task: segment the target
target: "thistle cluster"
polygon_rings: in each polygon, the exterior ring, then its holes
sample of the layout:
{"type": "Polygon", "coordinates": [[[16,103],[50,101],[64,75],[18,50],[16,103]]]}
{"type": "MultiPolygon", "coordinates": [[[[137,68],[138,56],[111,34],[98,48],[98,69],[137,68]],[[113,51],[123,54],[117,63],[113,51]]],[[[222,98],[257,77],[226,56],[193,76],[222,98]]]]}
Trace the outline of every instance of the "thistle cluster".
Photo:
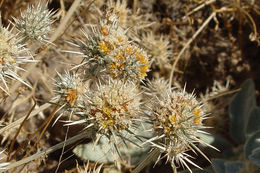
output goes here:
{"type": "Polygon", "coordinates": [[[65,112],[73,115],[67,125],[83,124],[93,132],[97,143],[100,136],[106,137],[110,142],[111,146],[116,147],[120,145],[124,139],[125,134],[135,136],[131,129],[135,129],[137,121],[141,120],[142,113],[141,104],[141,92],[139,88],[140,81],[144,79],[147,74],[149,67],[148,55],[134,43],[130,41],[124,29],[117,24],[117,15],[110,15],[101,20],[99,26],[92,26],[91,33],[87,34],[84,30],[84,40],[77,40],[72,44],[80,49],[80,52],[68,51],[69,52],[83,55],[83,62],[73,68],[70,73],[68,72],[63,76],[58,73],[58,78],[55,82],[56,87],[55,91],[59,99],[59,103],[65,112]]]}
{"type": "Polygon", "coordinates": [[[128,81],[124,81],[116,79],[109,78],[109,82],[102,82],[90,84],[90,80],[83,80],[82,77],[75,74],[71,74],[67,71],[63,77],[58,72],[58,78],[55,82],[57,96],[65,109],[70,112],[73,108],[74,114],[80,118],[71,124],[85,123],[90,127],[94,128],[97,133],[103,135],[108,136],[121,131],[129,128],[133,123],[133,119],[138,119],[140,115],[140,103],[141,98],[139,95],[140,92],[137,87],[135,83],[128,81]]]}
{"type": "Polygon", "coordinates": [[[120,153],[118,145],[126,144],[125,134],[131,135],[145,144],[150,143],[151,147],[159,149],[164,156],[170,161],[173,166],[176,164],[189,168],[186,162],[196,165],[189,160],[190,156],[185,152],[189,150],[202,153],[196,145],[199,143],[206,144],[198,138],[199,134],[204,127],[202,122],[206,115],[202,105],[196,98],[194,94],[189,94],[185,90],[169,88],[169,82],[162,79],[160,79],[149,82],[147,87],[143,87],[146,91],[147,96],[145,97],[140,86],[140,81],[143,81],[149,69],[149,63],[147,54],[134,43],[129,40],[124,29],[118,25],[118,19],[116,15],[106,15],[105,19],[101,20],[99,25],[91,27],[90,34],[83,30],[84,39],[80,40],[75,40],[72,44],[80,49],[80,51],[68,51],[66,52],[82,55],[84,61],[80,64],[72,68],[72,72],[68,72],[62,77],[58,72],[58,79],[55,83],[56,87],[56,93],[60,99],[59,103],[66,105],[65,109],[71,113],[73,109],[74,118],[70,119],[68,125],[83,124],[93,132],[97,143],[101,137],[106,137],[112,147],[118,147],[115,151],[120,153]],[[149,122],[149,131],[155,135],[149,139],[143,139],[134,133],[140,123],[145,123],[149,122]]]}
{"type": "MultiPolygon", "coordinates": [[[[88,70],[92,75],[100,77],[101,76],[109,76],[115,79],[128,79],[132,81],[139,81],[144,79],[147,74],[149,67],[149,63],[147,54],[135,44],[129,40],[124,29],[118,25],[117,18],[119,18],[115,15],[110,15],[112,16],[108,16],[100,22],[100,25],[92,27],[92,34],[90,35],[83,31],[84,35],[84,40],[76,40],[76,46],[80,48],[80,52],[76,53],[81,54],[85,57],[86,61],[80,65],[87,65],[88,70]]],[[[73,50],[69,52],[75,53],[73,50]]]]}
{"type": "Polygon", "coordinates": [[[30,85],[21,79],[16,71],[26,71],[19,65],[31,62],[37,62],[32,58],[32,54],[27,47],[26,43],[29,39],[33,39],[39,41],[46,41],[46,37],[50,30],[50,25],[54,22],[50,19],[53,13],[47,9],[47,3],[45,4],[38,3],[38,6],[28,6],[27,10],[21,13],[21,18],[14,18],[14,26],[11,30],[9,26],[5,28],[2,25],[0,21],[0,89],[4,91],[5,93],[9,94],[8,92],[10,83],[10,79],[14,79],[19,81],[30,88],[30,85]]]}

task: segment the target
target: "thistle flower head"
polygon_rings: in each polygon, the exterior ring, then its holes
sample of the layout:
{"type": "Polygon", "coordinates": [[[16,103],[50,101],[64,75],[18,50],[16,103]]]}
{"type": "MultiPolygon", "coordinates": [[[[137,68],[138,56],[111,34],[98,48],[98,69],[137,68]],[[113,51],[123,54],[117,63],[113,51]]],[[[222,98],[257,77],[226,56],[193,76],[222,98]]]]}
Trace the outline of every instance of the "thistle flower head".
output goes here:
{"type": "Polygon", "coordinates": [[[63,77],[61,74],[57,73],[58,75],[58,80],[55,80],[55,84],[56,88],[55,92],[57,93],[64,103],[70,107],[74,107],[82,98],[83,94],[86,92],[86,88],[82,80],[75,74],[70,74],[69,72],[65,72],[65,74],[63,77]]]}
{"type": "Polygon", "coordinates": [[[48,9],[47,3],[45,4],[38,3],[36,6],[32,5],[33,6],[28,6],[26,11],[22,12],[21,13],[21,18],[19,19],[14,18],[15,23],[17,28],[23,36],[25,39],[29,39],[41,41],[46,41],[47,37],[47,35],[51,30],[50,25],[55,21],[51,20],[51,18],[54,13],[54,12],[48,10],[48,9]]]}
{"type": "MultiPolygon", "coordinates": [[[[202,122],[205,117],[203,106],[200,102],[196,100],[194,94],[190,94],[184,91],[181,91],[177,89],[167,89],[159,98],[157,95],[153,105],[149,110],[151,114],[151,124],[153,124],[153,129],[156,135],[156,136],[153,140],[149,141],[155,147],[160,149],[162,153],[164,153],[168,160],[170,160],[172,165],[178,164],[189,169],[186,162],[188,162],[198,167],[197,165],[192,162],[189,158],[192,157],[185,153],[185,152],[189,150],[196,151],[202,153],[198,147],[196,147],[195,143],[200,143],[205,144],[205,142],[201,141],[198,136],[201,131],[204,127],[202,122]]],[[[205,155],[202,156],[206,157],[205,155]]]]}
{"type": "Polygon", "coordinates": [[[111,52],[110,56],[108,56],[108,63],[109,61],[107,68],[108,73],[114,78],[121,78],[121,79],[125,78],[129,78],[133,80],[140,80],[144,78],[147,74],[146,74],[149,68],[149,63],[148,61],[146,52],[133,45],[125,45],[111,52]]]}
{"type": "Polygon", "coordinates": [[[8,79],[15,79],[30,87],[30,86],[23,81],[16,73],[17,70],[21,70],[21,69],[18,64],[21,64],[29,62],[33,62],[35,61],[28,59],[31,57],[29,56],[20,56],[24,53],[27,53],[27,50],[23,47],[25,46],[18,43],[21,42],[17,39],[17,35],[12,34],[9,30],[9,26],[6,28],[2,26],[1,21],[0,23],[0,83],[4,83],[4,87],[3,88],[0,84],[0,89],[8,93],[4,88],[8,89],[8,79]]]}
{"type": "Polygon", "coordinates": [[[138,91],[136,87],[133,83],[129,82],[124,83],[119,80],[110,80],[109,84],[100,85],[97,90],[89,94],[88,98],[89,105],[86,109],[86,118],[89,119],[91,123],[93,123],[95,130],[96,128],[99,133],[110,136],[112,133],[116,133],[129,128],[133,124],[133,120],[139,118],[140,110],[140,97],[137,95],[138,91]]]}
{"type": "Polygon", "coordinates": [[[128,40],[124,30],[117,24],[117,16],[109,16],[104,20],[102,20],[100,26],[92,27],[92,35],[90,36],[86,33],[84,33],[86,41],[79,40],[76,44],[82,50],[81,54],[83,54],[87,61],[82,64],[89,64],[89,71],[98,76],[104,75],[109,76],[115,79],[129,79],[132,81],[138,81],[142,80],[146,76],[149,69],[149,64],[148,57],[145,51],[142,50],[128,40]]]}

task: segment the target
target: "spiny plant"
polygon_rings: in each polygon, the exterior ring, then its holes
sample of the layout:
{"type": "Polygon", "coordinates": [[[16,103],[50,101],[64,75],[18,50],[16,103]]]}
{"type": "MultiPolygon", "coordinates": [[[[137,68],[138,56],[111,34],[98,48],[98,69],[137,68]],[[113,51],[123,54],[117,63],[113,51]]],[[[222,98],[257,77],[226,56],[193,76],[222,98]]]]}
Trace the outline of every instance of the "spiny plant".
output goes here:
{"type": "MultiPolygon", "coordinates": [[[[119,169],[130,158],[130,167],[134,164],[141,162],[133,172],[139,172],[145,165],[143,161],[151,162],[153,159],[157,159],[156,163],[166,158],[166,162],[170,163],[175,173],[180,166],[192,173],[191,165],[201,169],[201,167],[192,161],[193,157],[190,153],[202,155],[209,160],[199,147],[202,145],[217,149],[203,140],[200,135],[204,133],[203,129],[207,128],[203,121],[208,117],[202,103],[196,97],[194,93],[189,93],[184,89],[172,88],[171,82],[162,80],[147,82],[145,78],[150,70],[149,53],[153,56],[158,56],[158,52],[147,52],[135,41],[127,35],[128,30],[120,25],[120,16],[111,8],[112,13],[104,13],[98,24],[83,29],[83,37],[70,42],[71,48],[65,52],[82,55],[82,62],[65,71],[65,76],[57,72],[57,77],[54,81],[55,95],[50,101],[55,107],[43,124],[24,141],[13,154],[14,143],[26,120],[31,114],[35,115],[44,109],[38,109],[34,112],[31,111],[37,106],[35,102],[28,114],[23,120],[12,142],[8,152],[8,163],[4,163],[3,167],[7,170],[11,169],[59,149],[80,139],[91,137],[94,142],[83,145],[78,145],[74,151],[81,158],[98,162],[111,163],[115,162],[119,169]],[[66,136],[64,141],[43,151],[32,154],[55,115],[57,115],[54,125],[62,117],[68,120],[63,123],[67,128],[78,125],[84,125],[84,131],[69,139],[66,136]],[[40,133],[32,147],[25,148],[38,133],[40,133]],[[14,160],[22,152],[22,160],[14,160]]],[[[14,18],[15,27],[22,38],[21,44],[27,41],[45,42],[53,20],[50,19],[54,12],[47,10],[47,4],[39,4],[35,6],[29,6],[26,12],[22,13],[20,19],[14,18]]],[[[168,41],[162,38],[152,41],[163,45],[164,54],[162,58],[169,58],[168,41]]],[[[9,68],[14,61],[7,52],[10,57],[5,65],[9,68]]],[[[8,42],[12,37],[8,37],[4,41],[8,42]]],[[[149,45],[146,47],[156,47],[149,45]]]]}

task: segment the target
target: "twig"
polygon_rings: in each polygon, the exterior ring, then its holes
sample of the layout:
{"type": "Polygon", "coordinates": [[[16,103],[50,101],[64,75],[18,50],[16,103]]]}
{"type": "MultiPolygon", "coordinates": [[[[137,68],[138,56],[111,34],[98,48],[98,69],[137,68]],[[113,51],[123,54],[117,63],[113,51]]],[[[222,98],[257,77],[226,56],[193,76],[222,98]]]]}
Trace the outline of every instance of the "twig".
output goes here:
{"type": "Polygon", "coordinates": [[[199,34],[207,25],[212,19],[213,18],[216,16],[216,12],[214,11],[205,21],[202,25],[189,40],[184,46],[182,49],[179,53],[172,66],[172,69],[170,75],[169,83],[169,87],[171,87],[172,83],[173,75],[177,64],[180,58],[184,52],[194,40],[199,34]]]}
{"type": "Polygon", "coordinates": [[[34,102],[34,104],[28,113],[25,117],[23,121],[20,125],[20,126],[13,139],[10,147],[8,153],[7,161],[9,161],[10,157],[13,147],[18,135],[22,128],[25,122],[29,116],[31,114],[37,103],[34,97],[32,97],[32,98],[34,102]]]}
{"type": "Polygon", "coordinates": [[[133,3],[133,14],[136,14],[137,10],[137,2],[138,4],[137,0],[134,0],[133,3]]]}
{"type": "Polygon", "coordinates": [[[207,102],[215,99],[223,96],[235,93],[241,90],[241,88],[240,88],[233,90],[220,93],[214,96],[210,97],[206,100],[207,102]]]}
{"type": "Polygon", "coordinates": [[[44,121],[44,123],[42,123],[40,127],[27,138],[26,141],[25,141],[20,145],[11,158],[11,159],[15,157],[17,154],[18,153],[27,146],[30,141],[34,138],[37,133],[41,131],[41,132],[33,146],[33,147],[32,147],[26,151],[26,153],[24,157],[22,158],[27,157],[27,155],[31,152],[33,148],[37,148],[36,147],[40,139],[48,126],[50,122],[54,116],[57,109],[58,109],[58,105],[57,105],[47,119],[47,120],[44,121]],[[42,131],[40,130],[43,129],[42,131]]]}
{"type": "Polygon", "coordinates": [[[191,11],[185,16],[184,17],[190,16],[192,14],[206,6],[210,4],[215,2],[217,0],[210,0],[208,1],[203,3],[197,7],[195,8],[191,11]]]}
{"type": "MultiPolygon", "coordinates": [[[[23,121],[26,117],[23,117],[6,126],[0,129],[0,133],[1,135],[4,131],[15,127],[22,123],[23,121]]],[[[40,112],[41,112],[51,106],[53,104],[47,103],[45,103],[45,104],[41,106],[36,110],[33,111],[28,118],[29,119],[34,116],[38,114],[40,112]]]]}

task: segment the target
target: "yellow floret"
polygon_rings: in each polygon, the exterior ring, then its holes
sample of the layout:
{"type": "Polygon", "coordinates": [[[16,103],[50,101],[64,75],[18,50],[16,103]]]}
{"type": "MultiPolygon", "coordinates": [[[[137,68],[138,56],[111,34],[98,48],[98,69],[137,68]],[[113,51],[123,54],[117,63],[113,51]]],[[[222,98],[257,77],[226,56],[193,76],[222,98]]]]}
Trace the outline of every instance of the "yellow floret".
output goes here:
{"type": "Polygon", "coordinates": [[[70,106],[74,106],[75,103],[77,98],[77,90],[73,89],[68,89],[67,94],[66,101],[70,103],[69,104],[70,106]]]}
{"type": "Polygon", "coordinates": [[[177,123],[176,122],[176,115],[171,115],[169,118],[170,122],[173,124],[177,123]]]}
{"type": "Polygon", "coordinates": [[[195,118],[194,121],[195,124],[200,124],[201,122],[201,118],[195,118]]]}
{"type": "Polygon", "coordinates": [[[201,109],[197,108],[198,109],[194,109],[192,112],[192,114],[196,116],[200,116],[201,114],[201,109]]]}
{"type": "Polygon", "coordinates": [[[108,35],[108,30],[106,26],[102,26],[101,29],[103,35],[106,36],[108,35]]]}
{"type": "Polygon", "coordinates": [[[98,46],[100,51],[105,53],[108,54],[113,50],[113,47],[110,45],[111,44],[105,41],[101,41],[103,42],[100,42],[98,46]]]}
{"type": "Polygon", "coordinates": [[[106,115],[110,116],[112,111],[110,108],[105,107],[104,109],[103,107],[103,111],[106,115]]]}

